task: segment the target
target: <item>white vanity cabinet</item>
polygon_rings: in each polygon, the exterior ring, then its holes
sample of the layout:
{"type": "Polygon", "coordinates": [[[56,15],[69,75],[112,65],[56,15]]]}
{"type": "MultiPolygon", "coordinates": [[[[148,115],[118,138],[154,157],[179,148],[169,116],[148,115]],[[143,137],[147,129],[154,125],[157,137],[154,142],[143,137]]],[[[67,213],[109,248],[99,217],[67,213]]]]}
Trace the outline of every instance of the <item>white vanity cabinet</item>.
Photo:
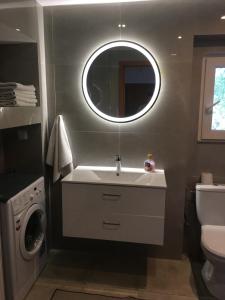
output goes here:
{"type": "Polygon", "coordinates": [[[164,236],[165,202],[165,195],[166,191],[165,187],[150,187],[104,184],[97,184],[88,182],[82,183],[73,181],[71,177],[66,177],[62,182],[62,199],[63,221],[63,235],[67,237],[74,237],[120,241],[149,244],[163,245],[164,236]]]}

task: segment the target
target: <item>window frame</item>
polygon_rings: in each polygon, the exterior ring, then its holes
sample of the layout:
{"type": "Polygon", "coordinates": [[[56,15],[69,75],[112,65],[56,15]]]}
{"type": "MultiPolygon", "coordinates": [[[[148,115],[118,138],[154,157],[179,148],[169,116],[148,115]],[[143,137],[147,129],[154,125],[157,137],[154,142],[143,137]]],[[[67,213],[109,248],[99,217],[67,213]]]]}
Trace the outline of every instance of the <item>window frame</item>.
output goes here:
{"type": "Polygon", "coordinates": [[[215,76],[215,69],[219,67],[225,68],[225,56],[211,56],[209,57],[204,57],[202,63],[201,83],[200,102],[199,116],[198,133],[198,141],[216,141],[225,142],[225,130],[211,130],[212,118],[213,114],[209,112],[206,112],[207,108],[213,107],[214,94],[215,76]]]}

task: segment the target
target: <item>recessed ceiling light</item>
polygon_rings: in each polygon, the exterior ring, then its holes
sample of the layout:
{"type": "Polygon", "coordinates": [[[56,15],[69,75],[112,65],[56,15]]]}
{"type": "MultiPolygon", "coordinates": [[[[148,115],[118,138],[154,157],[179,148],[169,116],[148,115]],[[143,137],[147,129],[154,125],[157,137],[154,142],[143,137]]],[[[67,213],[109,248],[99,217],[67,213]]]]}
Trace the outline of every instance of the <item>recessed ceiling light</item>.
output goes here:
{"type": "Polygon", "coordinates": [[[16,31],[20,32],[21,30],[22,29],[16,28],[16,31]]]}
{"type": "Polygon", "coordinates": [[[180,35],[176,38],[180,39],[184,38],[180,35]]]}
{"type": "Polygon", "coordinates": [[[224,15],[220,17],[222,18],[220,19],[225,20],[225,15],[224,15]]]}
{"type": "Polygon", "coordinates": [[[126,27],[126,24],[118,24],[118,27],[121,28],[121,27],[124,28],[126,27]]]}
{"type": "Polygon", "coordinates": [[[174,53],[169,54],[172,56],[176,56],[178,54],[174,53]]]}

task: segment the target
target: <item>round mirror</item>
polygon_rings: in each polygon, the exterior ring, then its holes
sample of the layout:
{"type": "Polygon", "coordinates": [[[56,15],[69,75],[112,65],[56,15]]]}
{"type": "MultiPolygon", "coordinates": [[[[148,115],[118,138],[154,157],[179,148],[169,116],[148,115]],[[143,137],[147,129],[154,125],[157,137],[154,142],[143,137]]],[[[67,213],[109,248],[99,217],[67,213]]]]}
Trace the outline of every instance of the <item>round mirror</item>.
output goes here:
{"type": "Polygon", "coordinates": [[[152,55],[144,48],[136,43],[125,41],[116,41],[107,44],[101,47],[94,52],[86,63],[83,73],[82,82],[83,92],[86,100],[91,109],[101,117],[107,120],[115,122],[128,122],[137,119],[146,113],[154,104],[158,96],[160,88],[160,74],[158,66],[152,55]]]}

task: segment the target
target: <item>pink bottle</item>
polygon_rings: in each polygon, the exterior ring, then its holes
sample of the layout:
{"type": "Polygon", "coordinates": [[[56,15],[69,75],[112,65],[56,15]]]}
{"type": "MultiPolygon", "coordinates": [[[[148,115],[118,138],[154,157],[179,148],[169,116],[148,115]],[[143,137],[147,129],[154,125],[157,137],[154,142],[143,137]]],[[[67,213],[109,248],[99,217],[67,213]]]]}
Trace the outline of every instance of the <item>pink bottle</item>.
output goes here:
{"type": "Polygon", "coordinates": [[[149,153],[147,156],[147,160],[145,160],[144,165],[144,167],[145,171],[152,172],[156,171],[155,170],[155,163],[153,159],[153,155],[149,153]]]}

